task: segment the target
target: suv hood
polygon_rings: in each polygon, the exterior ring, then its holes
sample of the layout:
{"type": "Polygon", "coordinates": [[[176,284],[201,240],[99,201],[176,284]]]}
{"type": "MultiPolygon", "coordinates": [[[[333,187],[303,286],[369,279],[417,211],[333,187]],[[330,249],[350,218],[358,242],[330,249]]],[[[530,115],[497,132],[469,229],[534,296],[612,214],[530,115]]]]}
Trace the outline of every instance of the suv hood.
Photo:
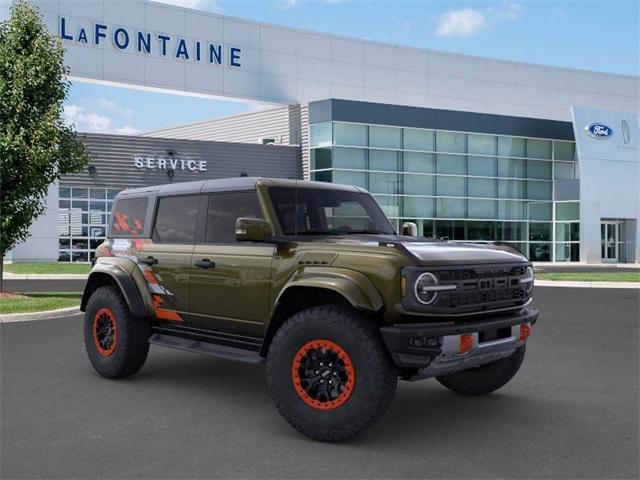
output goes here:
{"type": "Polygon", "coordinates": [[[420,264],[441,265],[482,264],[515,263],[528,262],[527,258],[520,252],[513,247],[503,244],[454,242],[435,239],[424,240],[411,237],[391,235],[344,235],[346,236],[325,237],[317,241],[355,245],[366,245],[375,246],[387,243],[390,247],[394,246],[402,250],[420,264]]]}

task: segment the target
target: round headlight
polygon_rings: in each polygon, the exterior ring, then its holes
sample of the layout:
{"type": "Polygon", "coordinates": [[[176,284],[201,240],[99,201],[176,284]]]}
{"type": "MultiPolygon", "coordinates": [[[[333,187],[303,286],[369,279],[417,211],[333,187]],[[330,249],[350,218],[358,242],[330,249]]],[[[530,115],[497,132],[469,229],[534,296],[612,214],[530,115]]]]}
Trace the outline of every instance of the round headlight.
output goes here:
{"type": "Polygon", "coordinates": [[[533,291],[534,283],[534,274],[532,266],[528,266],[525,271],[525,276],[521,279],[521,283],[524,287],[527,294],[529,294],[533,291]]]}
{"type": "Polygon", "coordinates": [[[437,297],[437,291],[435,288],[439,282],[437,277],[433,274],[429,272],[424,272],[417,279],[414,287],[416,300],[425,306],[433,303],[437,297]]]}

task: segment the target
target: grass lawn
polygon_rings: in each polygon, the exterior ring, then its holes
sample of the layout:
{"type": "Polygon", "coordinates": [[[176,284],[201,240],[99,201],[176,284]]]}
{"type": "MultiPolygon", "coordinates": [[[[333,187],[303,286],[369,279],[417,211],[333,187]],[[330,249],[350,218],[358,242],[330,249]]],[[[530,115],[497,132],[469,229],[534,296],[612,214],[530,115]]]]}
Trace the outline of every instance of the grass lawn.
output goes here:
{"type": "Polygon", "coordinates": [[[4,271],[17,274],[88,274],[91,268],[91,264],[73,263],[53,263],[20,263],[4,264],[4,271]]]}
{"type": "Polygon", "coordinates": [[[36,312],[56,309],[77,306],[79,306],[82,295],[82,292],[39,292],[37,293],[30,293],[18,294],[18,298],[4,297],[0,297],[0,314],[5,314],[29,312],[36,312]]]}
{"type": "Polygon", "coordinates": [[[536,280],[569,281],[602,282],[640,282],[640,273],[636,272],[554,272],[552,273],[537,273],[535,276],[536,280]]]}

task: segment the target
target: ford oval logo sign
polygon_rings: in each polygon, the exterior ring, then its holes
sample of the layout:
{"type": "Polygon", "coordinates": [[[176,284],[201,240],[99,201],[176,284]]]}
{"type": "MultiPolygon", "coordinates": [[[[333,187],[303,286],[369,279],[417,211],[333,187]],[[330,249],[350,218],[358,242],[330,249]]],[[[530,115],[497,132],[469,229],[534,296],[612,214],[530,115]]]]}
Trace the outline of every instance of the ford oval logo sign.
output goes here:
{"type": "Polygon", "coordinates": [[[585,131],[590,137],[602,140],[610,138],[613,134],[613,130],[609,127],[603,124],[599,123],[593,123],[585,127],[585,131]]]}

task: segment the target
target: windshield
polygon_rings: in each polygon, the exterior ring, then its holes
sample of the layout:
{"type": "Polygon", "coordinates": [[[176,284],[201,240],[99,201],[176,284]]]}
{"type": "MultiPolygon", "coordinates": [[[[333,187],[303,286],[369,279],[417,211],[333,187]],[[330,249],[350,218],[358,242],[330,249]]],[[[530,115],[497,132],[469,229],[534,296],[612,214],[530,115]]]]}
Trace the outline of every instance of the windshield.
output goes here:
{"type": "Polygon", "coordinates": [[[394,230],[380,208],[370,194],[348,191],[314,188],[293,188],[275,187],[269,189],[270,197],[284,235],[363,234],[395,234],[394,230]]]}

